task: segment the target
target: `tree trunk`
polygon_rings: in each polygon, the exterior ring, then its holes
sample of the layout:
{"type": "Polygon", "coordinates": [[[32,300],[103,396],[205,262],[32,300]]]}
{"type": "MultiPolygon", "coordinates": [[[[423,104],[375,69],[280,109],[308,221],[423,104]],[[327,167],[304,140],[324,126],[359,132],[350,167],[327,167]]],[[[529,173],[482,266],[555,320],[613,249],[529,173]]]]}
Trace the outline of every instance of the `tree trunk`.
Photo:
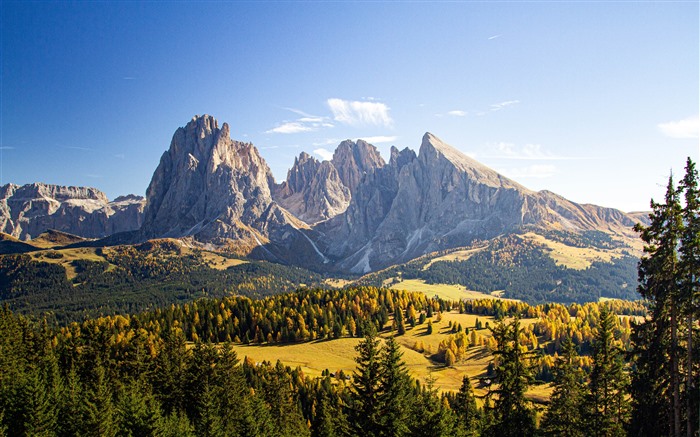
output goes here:
{"type": "Polygon", "coordinates": [[[679,379],[678,346],[677,321],[676,307],[675,302],[672,302],[671,315],[671,362],[672,370],[671,381],[673,412],[673,436],[680,437],[681,433],[681,425],[679,379]]]}
{"type": "Polygon", "coordinates": [[[687,419],[686,430],[687,437],[693,437],[692,427],[692,412],[691,408],[692,404],[691,398],[692,390],[692,373],[693,369],[692,364],[692,334],[693,320],[692,313],[690,313],[687,318],[688,329],[687,338],[687,347],[686,392],[686,413],[687,419]]]}

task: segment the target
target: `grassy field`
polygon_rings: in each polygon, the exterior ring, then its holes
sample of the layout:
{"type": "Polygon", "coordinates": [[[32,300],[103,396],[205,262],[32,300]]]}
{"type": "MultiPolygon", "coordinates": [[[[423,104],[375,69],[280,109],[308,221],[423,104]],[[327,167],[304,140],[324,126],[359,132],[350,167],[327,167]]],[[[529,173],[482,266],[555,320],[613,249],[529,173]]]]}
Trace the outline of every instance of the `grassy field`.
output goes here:
{"type": "MultiPolygon", "coordinates": [[[[96,248],[74,248],[72,249],[66,249],[34,252],[30,254],[34,260],[61,265],[66,271],[67,279],[72,280],[77,274],[72,263],[75,260],[86,260],[96,262],[106,261],[104,257],[96,254],[96,248]],[[48,253],[56,254],[60,254],[61,258],[51,258],[47,256],[48,253]]],[[[109,268],[114,268],[114,266],[110,264],[109,268]]]]}
{"type": "Polygon", "coordinates": [[[221,256],[213,252],[202,251],[202,256],[205,261],[212,268],[218,270],[225,270],[230,267],[247,263],[247,261],[239,259],[233,258],[229,258],[221,256]]]}
{"type": "MultiPolygon", "coordinates": [[[[442,314],[442,321],[436,322],[437,317],[433,317],[433,334],[426,335],[427,323],[408,329],[405,335],[396,337],[403,353],[403,358],[411,376],[424,382],[430,377],[434,378],[436,389],[443,391],[457,391],[462,383],[462,379],[466,374],[471,378],[476,394],[481,396],[486,393],[485,388],[479,386],[477,377],[484,376],[492,355],[486,347],[478,346],[468,349],[467,358],[452,367],[447,367],[440,363],[433,362],[429,357],[430,353],[423,353],[412,350],[415,343],[420,340],[425,347],[433,352],[437,351],[439,343],[452,333],[448,327],[450,322],[460,324],[465,328],[473,328],[478,317],[484,325],[488,322],[493,326],[494,322],[493,317],[460,314],[455,311],[442,314]]],[[[341,370],[348,376],[352,375],[356,365],[354,359],[356,355],[355,346],[362,340],[358,338],[340,338],[342,339],[314,341],[284,345],[235,345],[234,347],[240,359],[249,357],[256,362],[269,361],[274,364],[278,360],[292,367],[300,367],[307,376],[319,377],[326,368],[332,373],[341,370]]],[[[534,387],[527,396],[536,401],[548,400],[551,389],[548,385],[534,387]]],[[[491,332],[487,329],[478,330],[480,336],[491,337],[491,332]]],[[[522,324],[534,323],[537,319],[521,319],[522,324]]],[[[390,333],[383,333],[382,337],[386,338],[390,333]]]]}
{"type": "Polygon", "coordinates": [[[533,241],[550,249],[549,256],[554,260],[557,265],[579,270],[583,270],[591,266],[592,262],[597,261],[609,262],[613,259],[622,256],[615,250],[605,250],[593,248],[583,248],[575,247],[547,239],[543,236],[530,232],[523,235],[524,237],[533,241]]]}
{"type": "Polygon", "coordinates": [[[442,256],[431,259],[430,261],[423,266],[423,270],[427,270],[433,263],[440,261],[461,261],[468,260],[472,255],[485,249],[489,246],[485,244],[483,247],[468,249],[457,250],[442,256]]]}
{"type": "Polygon", "coordinates": [[[450,300],[475,299],[493,298],[497,298],[496,296],[466,289],[464,286],[447,284],[427,284],[424,280],[418,279],[408,279],[392,285],[390,288],[411,291],[421,292],[431,298],[438,295],[441,299],[450,300]]]}

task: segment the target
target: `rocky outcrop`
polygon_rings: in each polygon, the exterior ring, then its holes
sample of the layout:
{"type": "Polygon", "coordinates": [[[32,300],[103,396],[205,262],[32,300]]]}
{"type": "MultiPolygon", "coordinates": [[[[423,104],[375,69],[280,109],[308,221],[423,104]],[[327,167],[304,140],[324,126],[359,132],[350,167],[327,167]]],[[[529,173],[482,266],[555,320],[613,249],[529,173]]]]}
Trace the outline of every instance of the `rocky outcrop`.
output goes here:
{"type": "Polygon", "coordinates": [[[94,188],[84,187],[70,187],[37,183],[20,186],[9,184],[0,187],[0,231],[24,240],[28,240],[50,229],[54,229],[88,238],[101,238],[115,233],[140,229],[146,199],[139,196],[120,197],[111,202],[107,198],[104,193],[94,188]]]}
{"type": "Polygon", "coordinates": [[[297,263],[313,265],[327,261],[307,234],[311,233],[307,225],[274,202],[271,195],[270,184],[273,180],[269,167],[252,144],[231,140],[228,124],[224,123],[220,129],[213,116],[195,116],[185,127],[177,128],[168,150],[164,153],[148,187],[144,222],[141,232],[144,239],[169,237],[173,238],[190,237],[199,242],[225,246],[239,253],[277,261],[288,262],[292,259],[297,263]]]}
{"type": "Polygon", "coordinates": [[[349,204],[351,196],[349,188],[345,186],[341,180],[335,167],[328,161],[320,162],[303,151],[295,161],[293,167],[288,171],[287,180],[273,189],[273,198],[281,205],[301,220],[307,223],[312,224],[331,218],[345,211],[349,204]]]}
{"type": "Polygon", "coordinates": [[[620,211],[588,205],[578,205],[552,193],[546,192],[536,193],[505,177],[456,150],[428,132],[423,138],[418,157],[407,149],[400,153],[393,148],[391,163],[361,180],[347,212],[320,226],[319,230],[326,236],[329,256],[336,259],[339,270],[362,273],[406,261],[432,251],[467,245],[477,239],[489,239],[504,233],[521,230],[528,226],[569,230],[573,232],[595,229],[610,232],[625,232],[633,224],[632,220],[620,211]]]}
{"type": "Polygon", "coordinates": [[[362,140],[355,141],[347,140],[339,144],[335,151],[331,162],[336,169],[343,184],[350,189],[351,194],[354,194],[364,175],[372,172],[376,169],[383,167],[385,163],[378,151],[374,146],[362,140]]]}

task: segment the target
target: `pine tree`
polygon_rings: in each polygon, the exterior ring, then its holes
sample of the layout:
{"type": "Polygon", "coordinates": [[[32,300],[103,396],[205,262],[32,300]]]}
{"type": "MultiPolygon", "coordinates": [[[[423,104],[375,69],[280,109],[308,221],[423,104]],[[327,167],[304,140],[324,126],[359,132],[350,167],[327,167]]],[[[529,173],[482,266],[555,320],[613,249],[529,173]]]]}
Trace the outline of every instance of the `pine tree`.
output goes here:
{"type": "Polygon", "coordinates": [[[590,374],[589,391],[586,402],[587,417],[587,428],[589,435],[610,437],[625,435],[625,430],[629,417],[629,404],[627,398],[628,377],[624,369],[624,363],[620,352],[614,343],[613,331],[615,315],[608,310],[607,305],[602,305],[600,313],[600,318],[597,335],[594,342],[593,367],[590,374]]]}
{"type": "Polygon", "coordinates": [[[688,437],[694,435],[693,428],[698,422],[697,412],[698,398],[692,395],[694,385],[693,374],[693,333],[694,321],[700,318],[699,298],[700,288],[698,284],[700,277],[700,189],[698,185],[698,173],[692,160],[688,158],[686,163],[685,174],[679,185],[679,192],[683,193],[685,203],[682,214],[683,220],[683,226],[680,239],[681,245],[679,249],[680,255],[680,279],[682,310],[686,319],[686,333],[685,396],[686,433],[688,437]]]}
{"type": "Polygon", "coordinates": [[[380,436],[382,420],[380,413],[380,382],[381,366],[379,346],[379,340],[374,331],[370,329],[366,334],[364,339],[355,348],[359,355],[355,359],[357,365],[353,375],[353,382],[351,392],[351,422],[355,427],[356,433],[372,436],[380,436]]]}
{"type": "Polygon", "coordinates": [[[410,380],[406,366],[402,359],[403,354],[393,335],[386,342],[380,354],[380,373],[379,394],[378,398],[382,423],[382,436],[399,436],[408,435],[407,415],[408,409],[407,399],[410,380]]]}
{"type": "Polygon", "coordinates": [[[117,405],[117,410],[119,418],[120,429],[118,434],[121,436],[143,437],[152,436],[160,436],[164,428],[164,421],[160,405],[156,398],[152,394],[150,386],[140,379],[128,382],[122,390],[118,398],[117,405]]]}
{"type": "Polygon", "coordinates": [[[476,435],[478,428],[479,414],[472,386],[469,377],[465,375],[462,380],[462,384],[456,395],[456,399],[455,412],[459,418],[459,421],[466,435],[476,435]]]}
{"type": "Polygon", "coordinates": [[[491,435],[504,437],[509,436],[532,435],[535,430],[535,415],[529,400],[525,398],[525,393],[534,380],[534,369],[532,361],[533,353],[525,351],[518,345],[521,332],[519,320],[516,318],[513,322],[507,325],[502,321],[492,330],[497,346],[494,355],[497,362],[494,369],[494,378],[499,387],[492,392],[496,394],[494,409],[496,424],[488,431],[491,435]]]}
{"type": "Polygon", "coordinates": [[[116,436],[118,431],[116,414],[113,402],[112,384],[108,378],[106,371],[102,363],[98,361],[95,365],[92,376],[92,381],[86,385],[82,404],[84,413],[83,422],[84,428],[81,433],[84,435],[106,437],[116,436]]]}
{"type": "MultiPolygon", "coordinates": [[[[682,209],[680,204],[678,191],[675,187],[671,175],[668,182],[664,204],[651,202],[652,212],[649,216],[651,222],[649,226],[639,224],[635,226],[645,244],[644,250],[645,254],[639,264],[639,293],[650,303],[651,320],[646,323],[652,323],[653,333],[645,337],[652,341],[654,349],[643,353],[644,346],[640,345],[637,349],[637,367],[642,370],[657,371],[649,367],[657,362],[646,363],[640,360],[649,359],[654,360],[655,355],[665,356],[668,364],[664,363],[656,393],[644,393],[645,387],[641,384],[634,384],[636,396],[642,398],[661,397],[666,399],[666,407],[660,409],[666,416],[657,417],[660,421],[669,425],[661,427],[668,429],[673,436],[680,436],[681,430],[680,367],[679,330],[682,319],[682,295],[679,289],[679,261],[678,250],[683,227],[682,209]]],[[[634,414],[640,421],[646,419],[634,414]]]]}
{"type": "Polygon", "coordinates": [[[542,421],[541,430],[546,435],[558,436],[563,435],[574,437],[585,437],[586,434],[583,429],[583,418],[581,412],[583,404],[585,389],[584,380],[585,376],[577,361],[578,355],[575,346],[568,335],[562,343],[562,355],[557,359],[553,370],[554,378],[552,385],[554,389],[550,398],[550,405],[542,421]]]}

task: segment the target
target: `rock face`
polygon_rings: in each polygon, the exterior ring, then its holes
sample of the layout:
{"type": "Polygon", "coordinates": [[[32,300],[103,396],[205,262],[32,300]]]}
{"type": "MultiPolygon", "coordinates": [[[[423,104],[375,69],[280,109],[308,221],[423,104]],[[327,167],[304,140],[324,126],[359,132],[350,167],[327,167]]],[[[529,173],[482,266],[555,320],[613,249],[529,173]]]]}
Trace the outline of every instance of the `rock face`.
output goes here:
{"type": "Polygon", "coordinates": [[[166,237],[191,237],[200,242],[227,246],[240,253],[283,262],[293,259],[297,262],[312,265],[326,260],[305,232],[310,233],[308,226],[273,201],[270,188],[273,180],[269,167],[252,144],[234,141],[229,136],[229,125],[224,123],[220,129],[213,116],[195,116],[185,127],[176,130],[169,149],[163,154],[147,190],[147,202],[142,230],[143,238],[166,237]]]}
{"type": "Polygon", "coordinates": [[[0,231],[20,238],[29,239],[51,228],[86,237],[98,237],[141,228],[133,234],[113,236],[116,242],[166,237],[189,239],[201,244],[222,247],[245,255],[327,271],[362,273],[404,262],[433,251],[469,245],[475,240],[487,240],[506,233],[534,230],[580,232],[594,230],[620,236],[631,235],[635,218],[612,208],[576,204],[548,191],[534,192],[457,151],[430,133],[425,133],[418,153],[392,147],[390,160],[386,164],[375,147],[363,141],[344,141],[337,147],[332,160],[320,162],[304,152],[297,157],[283,184],[276,185],[268,166],[252,144],[232,140],[226,122],[220,128],[213,116],[195,116],[186,126],[177,129],[152,178],[147,191],[147,201],[135,196],[120,197],[111,202],[97,189],[36,184],[0,187],[0,231]]]}
{"type": "Polygon", "coordinates": [[[378,151],[374,146],[362,140],[355,142],[349,140],[345,140],[336,148],[331,162],[338,172],[340,179],[345,186],[349,188],[351,193],[354,193],[361,181],[364,175],[370,173],[376,169],[383,167],[385,163],[378,151]]]}
{"type": "Polygon", "coordinates": [[[331,162],[327,161],[320,162],[303,151],[295,161],[293,167],[288,171],[287,180],[273,189],[273,197],[278,203],[304,222],[313,224],[335,216],[345,211],[349,204],[351,196],[349,188],[344,185],[340,178],[336,169],[331,162]]]}
{"type": "Polygon", "coordinates": [[[111,202],[107,198],[100,190],[87,187],[72,187],[35,183],[22,186],[10,184],[0,187],[0,231],[25,240],[31,239],[48,230],[53,229],[89,238],[101,238],[115,233],[139,229],[142,223],[145,199],[139,196],[132,195],[118,198],[111,202]]]}
{"type": "Polygon", "coordinates": [[[408,149],[401,152],[393,148],[390,163],[366,176],[358,186],[350,206],[344,214],[320,225],[319,230],[325,237],[329,256],[335,260],[338,270],[362,273],[409,260],[432,251],[467,245],[476,239],[489,239],[503,233],[520,230],[529,226],[577,231],[601,229],[611,232],[621,232],[633,225],[633,220],[619,211],[587,205],[577,205],[549,192],[533,192],[459,152],[428,132],[423,138],[418,157],[408,149]]]}

